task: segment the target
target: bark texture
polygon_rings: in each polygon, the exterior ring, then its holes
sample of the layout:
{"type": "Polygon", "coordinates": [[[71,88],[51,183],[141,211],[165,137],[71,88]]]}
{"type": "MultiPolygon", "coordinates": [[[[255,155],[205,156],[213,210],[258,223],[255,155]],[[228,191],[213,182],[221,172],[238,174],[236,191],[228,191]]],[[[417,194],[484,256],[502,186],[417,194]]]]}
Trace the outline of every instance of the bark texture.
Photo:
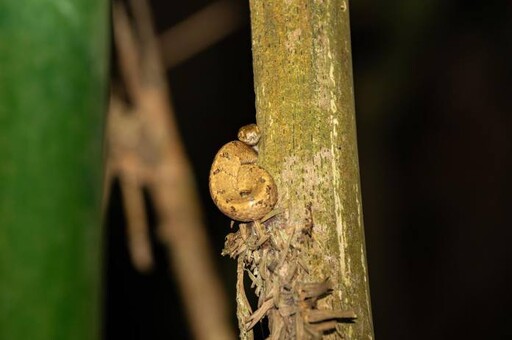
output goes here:
{"type": "MultiPolygon", "coordinates": [[[[295,256],[284,255],[287,263],[276,269],[287,279],[280,280],[282,287],[304,287],[309,284],[316,284],[319,291],[331,291],[331,294],[319,294],[318,303],[307,307],[297,306],[294,316],[302,311],[304,324],[319,326],[311,320],[328,320],[330,324],[322,324],[327,331],[321,335],[351,339],[373,339],[373,332],[365,250],[355,124],[348,3],[341,0],[294,0],[272,1],[250,0],[257,117],[257,123],[264,133],[260,142],[259,163],[273,175],[279,190],[279,206],[284,212],[265,224],[273,237],[285,228],[294,228],[288,233],[289,243],[285,248],[294,250],[295,256]],[[353,311],[358,317],[352,322],[340,322],[338,317],[308,314],[308,309],[315,310],[353,311]],[[329,284],[327,288],[320,285],[327,280],[329,284]],[[294,267],[291,261],[299,264],[298,269],[294,267]],[[338,320],[333,329],[333,324],[330,320],[338,320]]],[[[289,322],[294,323],[295,330],[302,331],[298,320],[284,317],[278,302],[274,300],[276,311],[268,310],[270,327],[273,336],[291,337],[292,331],[277,330],[276,325],[289,322]]],[[[304,302],[297,295],[297,291],[293,299],[304,302]]]]}

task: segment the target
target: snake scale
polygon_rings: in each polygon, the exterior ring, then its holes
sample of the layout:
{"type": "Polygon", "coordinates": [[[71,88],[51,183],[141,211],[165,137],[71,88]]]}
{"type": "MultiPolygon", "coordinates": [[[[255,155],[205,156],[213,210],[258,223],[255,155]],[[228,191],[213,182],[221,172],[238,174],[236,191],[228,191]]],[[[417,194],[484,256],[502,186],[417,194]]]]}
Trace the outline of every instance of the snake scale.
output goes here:
{"type": "Polygon", "coordinates": [[[240,128],[238,135],[238,141],[232,141],[224,145],[217,153],[212,164],[209,177],[209,186],[212,199],[220,211],[235,221],[247,222],[259,220],[271,211],[277,202],[277,189],[271,174],[257,164],[258,155],[255,149],[260,137],[260,132],[257,124],[251,124],[240,128]]]}

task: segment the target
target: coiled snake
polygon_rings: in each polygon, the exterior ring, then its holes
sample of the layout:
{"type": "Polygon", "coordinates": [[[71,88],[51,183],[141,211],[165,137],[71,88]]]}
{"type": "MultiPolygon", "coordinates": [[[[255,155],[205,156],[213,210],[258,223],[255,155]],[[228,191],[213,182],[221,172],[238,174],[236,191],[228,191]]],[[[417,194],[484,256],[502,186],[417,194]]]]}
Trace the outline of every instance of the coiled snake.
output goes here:
{"type": "Polygon", "coordinates": [[[233,141],[226,144],[218,151],[213,161],[209,177],[209,185],[211,197],[218,208],[231,219],[243,222],[258,221],[272,210],[277,201],[277,188],[271,175],[264,169],[256,164],[258,155],[254,148],[260,139],[260,131],[256,124],[251,124],[243,127],[239,130],[238,137],[239,141],[233,141]]]}

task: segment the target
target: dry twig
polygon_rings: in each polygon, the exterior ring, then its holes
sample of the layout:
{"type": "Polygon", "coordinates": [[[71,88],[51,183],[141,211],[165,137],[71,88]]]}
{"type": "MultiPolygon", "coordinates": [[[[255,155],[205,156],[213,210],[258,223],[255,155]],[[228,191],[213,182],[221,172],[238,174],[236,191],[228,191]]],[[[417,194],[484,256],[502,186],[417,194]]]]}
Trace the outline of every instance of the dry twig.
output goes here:
{"type": "Polygon", "coordinates": [[[158,237],[168,248],[174,271],[178,280],[192,330],[196,339],[232,339],[233,335],[229,322],[226,300],[213,267],[210,248],[206,238],[191,168],[184,152],[173,117],[173,111],[156,40],[153,30],[148,6],[145,0],[132,0],[131,5],[135,21],[131,26],[124,7],[117,1],[113,6],[115,40],[122,75],[128,96],[133,104],[129,109],[116,93],[112,95],[108,124],[107,189],[114,176],[119,176],[128,222],[129,245],[134,264],[140,271],[149,269],[152,263],[142,191],[146,187],[154,204],[159,224],[158,237]]]}
{"type": "Polygon", "coordinates": [[[249,22],[248,21],[249,16],[242,2],[238,0],[219,0],[202,9],[180,23],[172,27],[163,33],[160,38],[160,42],[162,49],[163,57],[166,67],[171,68],[190,58],[201,51],[206,49],[249,22]]]}
{"type": "MultiPolygon", "coordinates": [[[[311,215],[301,227],[287,226],[279,224],[271,225],[270,221],[256,221],[250,224],[241,224],[238,231],[227,236],[223,254],[238,258],[238,283],[237,292],[245,297],[243,282],[246,270],[256,288],[255,292],[259,299],[258,308],[255,312],[251,312],[251,307],[247,305],[247,299],[240,299],[238,307],[240,328],[244,339],[249,339],[252,335],[251,330],[263,317],[273,315],[269,319],[272,339],[320,339],[323,335],[338,331],[339,322],[352,322],[357,318],[353,311],[320,308],[318,301],[330,297],[333,291],[331,280],[327,279],[320,282],[301,282],[297,280],[299,272],[303,274],[308,272],[307,267],[299,261],[302,252],[312,246],[311,231],[313,220],[311,215]]],[[[282,213],[282,211],[271,215],[272,217],[282,213]]]]}

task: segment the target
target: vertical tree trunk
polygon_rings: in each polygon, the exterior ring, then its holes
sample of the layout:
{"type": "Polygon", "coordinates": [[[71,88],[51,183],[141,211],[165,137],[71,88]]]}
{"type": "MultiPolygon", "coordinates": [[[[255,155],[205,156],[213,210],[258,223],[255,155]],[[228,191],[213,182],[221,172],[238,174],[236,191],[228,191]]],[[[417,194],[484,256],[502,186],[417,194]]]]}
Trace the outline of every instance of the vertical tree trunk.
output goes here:
{"type": "MultiPolygon", "coordinates": [[[[372,339],[373,335],[362,217],[353,92],[348,2],[340,0],[296,0],[272,1],[250,0],[257,116],[257,122],[263,132],[260,148],[259,163],[273,174],[279,190],[279,207],[286,211],[269,224],[274,236],[282,232],[271,228],[292,227],[294,231],[286,234],[290,243],[286,249],[298,251],[293,258],[286,254],[288,265],[278,270],[282,286],[280,291],[310,283],[331,282],[332,294],[317,301],[318,305],[294,307],[303,318],[283,318],[283,308],[278,312],[268,313],[272,336],[299,335],[292,330],[283,331],[281,317],[298,332],[303,328],[300,322],[312,329],[321,329],[318,323],[314,323],[308,308],[331,310],[353,310],[358,317],[351,323],[332,316],[322,325],[331,330],[330,336],[342,336],[347,339],[372,339]],[[337,319],[336,332],[327,321],[337,319]],[[299,270],[292,265],[299,262],[299,270]],[[289,283],[283,277],[293,278],[289,283]],[[297,235],[311,235],[306,238],[297,235]]],[[[281,302],[275,301],[278,310],[281,302]]],[[[293,296],[300,296],[300,291],[293,296]]]]}
{"type": "Polygon", "coordinates": [[[108,2],[100,0],[59,0],[51,1],[31,0],[25,1],[5,0],[0,3],[0,339],[90,340],[99,338],[100,302],[99,290],[101,238],[100,215],[103,113],[106,107],[107,24],[108,2]]]}

